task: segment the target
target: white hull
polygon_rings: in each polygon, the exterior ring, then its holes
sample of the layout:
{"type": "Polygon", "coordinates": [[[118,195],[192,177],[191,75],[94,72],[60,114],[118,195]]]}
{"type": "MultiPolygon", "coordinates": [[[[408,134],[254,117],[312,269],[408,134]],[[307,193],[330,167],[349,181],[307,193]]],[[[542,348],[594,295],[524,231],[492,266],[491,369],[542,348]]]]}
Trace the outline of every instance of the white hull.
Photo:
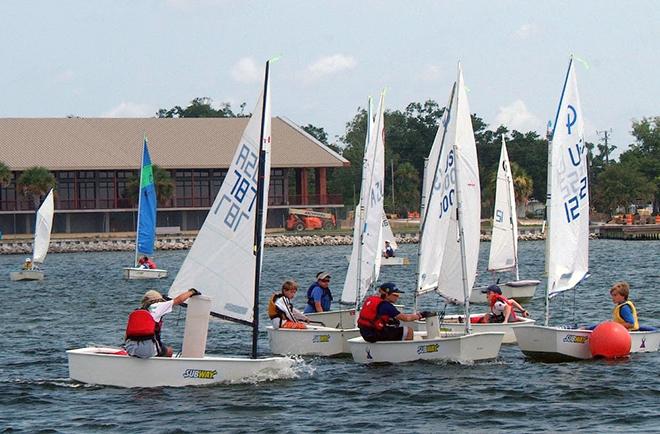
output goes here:
{"type": "MultiPolygon", "coordinates": [[[[565,329],[554,327],[532,326],[515,328],[514,332],[518,341],[518,345],[525,355],[534,360],[554,362],[589,359],[593,357],[590,349],[589,340],[592,330],[565,329]]],[[[660,331],[646,332],[630,332],[631,338],[631,353],[648,352],[657,352],[660,341],[660,331]]]]}
{"type": "Polygon", "coordinates": [[[83,349],[67,350],[70,379],[84,383],[123,387],[148,387],[204,385],[221,383],[265,381],[293,377],[293,358],[273,357],[260,359],[220,357],[207,356],[203,358],[155,358],[145,359],[113,354],[121,349],[115,348],[88,347],[83,349]]]}
{"type": "Polygon", "coordinates": [[[641,331],[635,332],[630,332],[631,338],[631,353],[648,352],[657,352],[659,348],[660,344],[660,331],[649,331],[645,332],[641,331]]]}
{"type": "MultiPolygon", "coordinates": [[[[520,321],[509,323],[471,323],[472,333],[497,332],[505,333],[501,344],[516,344],[516,338],[513,329],[517,327],[532,325],[535,323],[535,320],[527,318],[521,318],[520,321]]],[[[465,315],[446,315],[440,324],[440,332],[462,333],[465,329],[465,325],[463,321],[465,315]]],[[[425,323],[422,321],[415,321],[415,330],[425,330],[425,323]]],[[[483,314],[472,314],[470,318],[481,317],[483,314]]]]}
{"type": "Polygon", "coordinates": [[[589,338],[592,331],[587,330],[565,329],[556,327],[534,326],[520,327],[514,329],[518,345],[523,353],[529,358],[540,361],[556,362],[589,359],[593,358],[592,357],[589,344],[589,338]]]}
{"type": "Polygon", "coordinates": [[[392,266],[397,265],[399,266],[403,265],[407,265],[411,264],[409,258],[405,257],[401,257],[395,256],[396,257],[391,257],[387,258],[383,257],[381,260],[381,266],[392,266]]]}
{"type": "Polygon", "coordinates": [[[346,329],[342,329],[310,326],[306,329],[275,329],[269,326],[267,329],[270,348],[274,354],[287,355],[313,355],[330,356],[350,353],[350,348],[347,341],[352,338],[360,336],[358,328],[346,329]]]}
{"type": "Polygon", "coordinates": [[[14,281],[29,280],[44,280],[44,275],[43,271],[39,270],[23,270],[16,272],[10,272],[10,280],[14,281]]]}
{"type": "Polygon", "coordinates": [[[498,355],[504,333],[478,333],[467,335],[457,335],[451,334],[431,339],[426,339],[426,332],[415,332],[414,340],[408,341],[395,341],[368,343],[361,337],[348,340],[354,360],[358,363],[366,364],[377,363],[399,363],[420,360],[449,361],[462,363],[495,359],[498,355]]]}
{"type": "MultiPolygon", "coordinates": [[[[537,287],[541,282],[538,280],[521,280],[519,281],[513,281],[502,284],[498,284],[502,291],[502,295],[507,298],[512,298],[518,302],[523,303],[530,301],[533,297],[537,287]]],[[[470,303],[481,303],[486,304],[487,302],[486,294],[481,292],[482,290],[486,290],[487,286],[473,287],[470,297],[470,303]]]]}
{"type": "Polygon", "coordinates": [[[145,279],[158,279],[167,277],[167,270],[159,269],[150,269],[131,267],[127,267],[123,269],[123,275],[124,279],[132,280],[145,279]]]}
{"type": "Polygon", "coordinates": [[[326,327],[342,329],[348,329],[356,326],[355,308],[351,309],[332,310],[324,312],[312,313],[304,314],[311,320],[321,322],[326,327]]]}

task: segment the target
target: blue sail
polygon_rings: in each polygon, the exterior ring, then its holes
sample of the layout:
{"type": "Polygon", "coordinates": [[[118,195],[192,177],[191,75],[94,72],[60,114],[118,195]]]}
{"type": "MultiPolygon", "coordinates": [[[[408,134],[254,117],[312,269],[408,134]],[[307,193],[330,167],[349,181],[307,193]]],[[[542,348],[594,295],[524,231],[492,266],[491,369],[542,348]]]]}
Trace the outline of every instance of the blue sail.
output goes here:
{"type": "Polygon", "coordinates": [[[155,237],[157,200],[154,182],[152,165],[147,145],[146,135],[144,141],[140,183],[138,213],[137,252],[149,255],[153,254],[155,237]]]}

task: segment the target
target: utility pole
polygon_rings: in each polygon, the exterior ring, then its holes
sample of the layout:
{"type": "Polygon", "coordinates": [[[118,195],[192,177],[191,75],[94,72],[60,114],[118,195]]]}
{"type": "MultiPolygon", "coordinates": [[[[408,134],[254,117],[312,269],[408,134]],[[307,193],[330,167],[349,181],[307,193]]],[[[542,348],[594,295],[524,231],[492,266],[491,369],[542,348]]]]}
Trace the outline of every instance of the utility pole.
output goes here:
{"type": "Polygon", "coordinates": [[[605,145],[605,163],[609,165],[609,149],[608,140],[612,133],[612,129],[610,128],[609,130],[597,131],[596,132],[599,137],[602,133],[603,134],[603,138],[605,145]]]}

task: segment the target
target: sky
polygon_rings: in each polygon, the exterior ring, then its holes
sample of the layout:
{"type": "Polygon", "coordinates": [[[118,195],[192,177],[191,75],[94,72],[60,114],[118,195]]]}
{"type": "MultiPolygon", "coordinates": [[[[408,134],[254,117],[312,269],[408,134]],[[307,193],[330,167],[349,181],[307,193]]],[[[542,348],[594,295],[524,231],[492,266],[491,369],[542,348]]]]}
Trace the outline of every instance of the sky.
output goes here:
{"type": "Polygon", "coordinates": [[[461,61],[471,109],[493,129],[502,124],[513,130],[545,132],[548,119],[553,121],[570,55],[578,57],[577,74],[588,142],[599,141],[598,131],[611,130],[609,143],[617,146],[616,156],[635,140],[630,134],[632,120],[660,115],[660,4],[651,0],[626,1],[616,0],[551,1],[495,0],[470,1],[382,0],[263,0],[60,0],[56,1],[6,0],[0,2],[0,117],[151,117],[161,108],[186,107],[194,97],[211,97],[216,106],[228,101],[236,111],[243,101],[251,112],[262,85],[265,60],[281,55],[271,69],[272,115],[286,117],[301,125],[312,124],[327,130],[331,142],[337,142],[358,109],[386,88],[386,109],[403,111],[408,104],[432,99],[444,106],[461,61]]]}

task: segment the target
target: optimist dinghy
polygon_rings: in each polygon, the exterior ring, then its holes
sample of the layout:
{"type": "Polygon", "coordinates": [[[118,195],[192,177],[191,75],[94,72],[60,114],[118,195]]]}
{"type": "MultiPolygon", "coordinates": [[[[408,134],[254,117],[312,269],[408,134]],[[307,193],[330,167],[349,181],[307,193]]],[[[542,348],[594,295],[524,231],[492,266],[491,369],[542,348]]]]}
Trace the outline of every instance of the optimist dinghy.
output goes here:
{"type": "Polygon", "coordinates": [[[306,329],[276,329],[272,327],[267,327],[271,351],[276,354],[319,355],[328,356],[351,352],[346,340],[359,336],[359,331],[356,327],[356,315],[357,306],[378,277],[382,257],[381,250],[383,243],[382,225],[383,211],[384,147],[384,93],[380,99],[375,123],[369,127],[371,131],[366,137],[363,164],[360,204],[356,212],[353,248],[341,299],[342,305],[353,304],[354,308],[335,311],[307,314],[308,318],[324,323],[326,327],[310,326],[306,329]]]}
{"type": "Polygon", "coordinates": [[[193,287],[203,294],[188,300],[188,306],[181,358],[158,358],[140,359],[127,356],[121,349],[91,347],[67,351],[71,379],[79,382],[126,387],[143,387],[205,385],[222,382],[255,381],[292,377],[294,360],[286,357],[257,358],[258,316],[258,294],[265,227],[265,214],[270,168],[271,122],[269,76],[269,62],[266,62],[264,89],[236,150],[228,172],[208,215],[168,294],[172,298],[193,287]],[[252,326],[252,358],[205,356],[209,317],[209,313],[219,318],[252,326]]]}
{"type": "MultiPolygon", "coordinates": [[[[562,92],[549,148],[548,167],[548,190],[547,209],[549,232],[546,244],[546,263],[548,271],[548,280],[545,296],[545,326],[518,327],[514,331],[521,351],[531,359],[550,362],[592,359],[589,343],[591,331],[567,327],[549,327],[550,299],[561,292],[572,289],[576,290],[577,286],[588,274],[589,226],[589,199],[587,150],[584,138],[584,124],[573,61],[571,56],[562,92]]],[[[658,351],[660,331],[631,331],[631,352],[649,352],[658,351]]]]}
{"type": "MultiPolygon", "coordinates": [[[[469,295],[476,276],[480,231],[480,192],[476,148],[462,72],[459,63],[457,80],[453,87],[448,108],[445,112],[429,155],[427,166],[432,165],[425,172],[421,210],[423,215],[419,249],[417,296],[436,290],[447,301],[464,304],[465,316],[469,317],[469,295]]],[[[367,342],[361,337],[349,340],[353,357],[356,362],[365,364],[384,362],[396,363],[417,360],[439,360],[465,362],[497,358],[504,332],[472,333],[471,323],[466,320],[460,333],[442,331],[437,316],[426,318],[427,332],[415,332],[413,340],[392,342],[367,342]]]]}
{"type": "Polygon", "coordinates": [[[33,244],[33,253],[31,261],[32,268],[14,272],[10,272],[10,280],[14,281],[29,280],[43,280],[44,276],[44,271],[39,269],[38,265],[43,263],[47,254],[49,246],[54,212],[54,203],[53,190],[51,189],[38,210],[36,216],[34,241],[33,244]]]}
{"type": "Polygon", "coordinates": [[[153,269],[140,267],[138,261],[140,254],[148,255],[152,255],[154,251],[154,247],[156,228],[157,197],[154,183],[152,163],[148,149],[148,142],[145,134],[143,145],[142,160],[140,177],[137,224],[136,246],[134,263],[134,267],[127,267],[123,269],[124,278],[129,280],[140,279],[155,279],[167,277],[167,270],[161,269],[153,269]]]}

